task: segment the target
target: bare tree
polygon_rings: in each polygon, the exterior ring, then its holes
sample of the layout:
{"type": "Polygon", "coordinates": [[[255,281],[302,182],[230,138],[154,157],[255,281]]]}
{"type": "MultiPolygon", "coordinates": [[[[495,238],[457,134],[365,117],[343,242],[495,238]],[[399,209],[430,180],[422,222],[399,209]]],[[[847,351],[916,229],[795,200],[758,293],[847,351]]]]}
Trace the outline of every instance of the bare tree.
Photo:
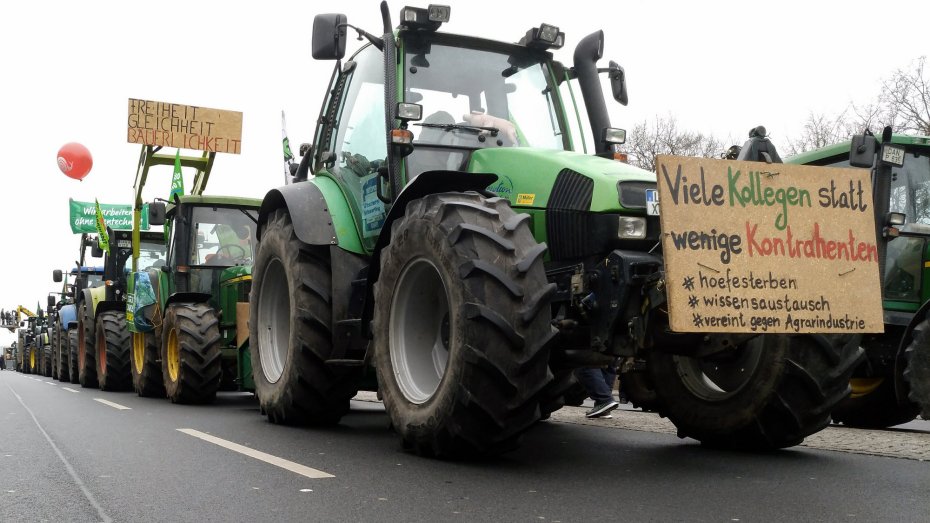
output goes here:
{"type": "Polygon", "coordinates": [[[879,98],[879,103],[888,122],[892,125],[896,132],[924,135],[930,135],[930,81],[925,74],[926,56],[917,59],[913,69],[898,69],[892,74],[891,78],[883,82],[883,90],[879,98]]]}
{"type": "Polygon", "coordinates": [[[848,109],[834,117],[821,113],[810,112],[804,124],[801,136],[795,139],[788,138],[788,154],[793,155],[827,146],[847,139],[858,130],[860,133],[863,128],[858,115],[854,118],[847,117],[848,109]]]}
{"type": "Polygon", "coordinates": [[[724,149],[723,142],[715,137],[698,132],[680,130],[674,116],[669,115],[665,117],[656,116],[654,126],[645,121],[636,125],[628,135],[628,142],[623,146],[631,164],[649,171],[655,171],[655,155],[664,154],[687,156],[712,157],[719,157],[724,149]]]}

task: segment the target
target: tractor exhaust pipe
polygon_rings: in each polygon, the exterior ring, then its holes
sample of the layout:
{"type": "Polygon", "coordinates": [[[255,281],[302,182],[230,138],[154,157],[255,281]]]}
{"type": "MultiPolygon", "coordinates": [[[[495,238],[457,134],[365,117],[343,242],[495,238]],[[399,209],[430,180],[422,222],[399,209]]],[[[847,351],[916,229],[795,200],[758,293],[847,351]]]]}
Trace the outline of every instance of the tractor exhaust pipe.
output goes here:
{"type": "Polygon", "coordinates": [[[611,152],[607,144],[604,140],[604,130],[610,127],[610,121],[598,74],[597,63],[603,56],[603,46],[604,36],[603,31],[600,30],[583,38],[576,47],[573,57],[573,63],[575,72],[586,108],[595,144],[595,152],[600,155],[611,152]]]}

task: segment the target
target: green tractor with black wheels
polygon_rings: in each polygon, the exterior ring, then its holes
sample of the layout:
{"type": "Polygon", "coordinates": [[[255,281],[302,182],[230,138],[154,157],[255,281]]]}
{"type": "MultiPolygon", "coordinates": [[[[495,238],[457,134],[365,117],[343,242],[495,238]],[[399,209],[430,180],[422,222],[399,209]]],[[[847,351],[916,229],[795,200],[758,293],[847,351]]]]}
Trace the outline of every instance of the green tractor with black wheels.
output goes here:
{"type": "MultiPolygon", "coordinates": [[[[918,414],[930,419],[930,250],[930,137],[886,134],[882,140],[880,151],[887,151],[887,159],[876,153],[876,146],[859,161],[854,157],[853,166],[873,168],[877,174],[875,212],[881,230],[877,231],[885,246],[883,259],[882,290],[885,328],[884,333],[864,336],[862,342],[867,358],[856,368],[851,381],[852,394],[834,409],[832,415],[834,421],[850,426],[868,428],[884,428],[912,421],[918,414]]],[[[850,166],[851,141],[847,141],[788,158],[787,163],[842,167],[850,166]]],[[[876,140],[869,136],[858,140],[872,143],[876,140]]]]}
{"type": "Polygon", "coordinates": [[[626,102],[625,75],[618,64],[599,69],[604,33],[592,33],[577,44],[572,68],[554,60],[552,52],[564,43],[564,34],[549,24],[529,29],[517,44],[453,35],[437,30],[449,17],[449,7],[404,8],[396,32],[383,2],[381,36],[355,29],[368,42],[343,62],[348,24],[344,15],[319,15],[314,20],[313,57],[337,61],[314,138],[294,173],[293,182],[265,195],[259,219],[259,247],[252,274],[250,337],[254,378],[261,409],[273,423],[328,424],[340,421],[358,390],[377,390],[405,447],[425,454],[443,456],[493,455],[513,448],[522,433],[562,405],[576,368],[646,361],[662,413],[675,423],[681,436],[729,447],[777,448],[795,445],[828,424],[830,408],[848,392],[848,377],[861,355],[854,336],[679,334],[669,332],[664,303],[664,271],[658,217],[647,213],[647,195],[656,188],[656,175],[612,159],[626,133],[610,127],[600,77],[607,75],[615,101],[626,102]],[[585,155],[572,129],[582,121],[573,109],[573,85],[581,89],[595,152],[585,155]]]}
{"type": "Polygon", "coordinates": [[[133,274],[129,287],[130,298],[126,305],[126,317],[132,336],[132,368],[134,389],[142,396],[166,396],[174,403],[208,403],[214,400],[218,390],[249,390],[253,388],[246,333],[247,299],[251,282],[251,259],[255,251],[256,225],[261,200],[223,196],[207,196],[202,194],[212,167],[214,153],[206,153],[201,157],[179,157],[180,164],[197,169],[193,194],[178,196],[166,206],[162,201],[149,204],[149,223],[165,226],[161,249],[167,249],[166,261],[149,255],[138,228],[142,192],[152,165],[173,165],[176,157],[158,154],[156,147],[143,146],[136,182],[136,201],[133,237],[133,274]]]}

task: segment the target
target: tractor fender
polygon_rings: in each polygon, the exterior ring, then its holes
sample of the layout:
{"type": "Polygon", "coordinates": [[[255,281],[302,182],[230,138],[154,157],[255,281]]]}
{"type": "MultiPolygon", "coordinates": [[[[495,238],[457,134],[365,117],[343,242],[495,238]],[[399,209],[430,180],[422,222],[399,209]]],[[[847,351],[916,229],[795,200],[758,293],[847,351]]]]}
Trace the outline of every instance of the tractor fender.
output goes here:
{"type": "Polygon", "coordinates": [[[96,318],[104,312],[110,311],[125,312],[126,308],[125,302],[119,301],[110,300],[108,301],[99,301],[96,306],[94,314],[96,318]]]}
{"type": "Polygon", "coordinates": [[[917,325],[925,319],[930,308],[930,301],[926,301],[913,316],[907,326],[901,339],[895,356],[894,367],[894,389],[898,404],[904,404],[910,401],[908,397],[908,386],[903,377],[903,373],[906,365],[905,352],[912,338],[913,331],[917,325]]]}
{"type": "Polygon", "coordinates": [[[85,297],[89,297],[92,301],[92,309],[94,312],[94,319],[96,317],[98,306],[101,302],[105,301],[106,297],[106,287],[102,285],[101,286],[85,289],[84,288],[85,297]]]}
{"type": "MultiPolygon", "coordinates": [[[[176,292],[169,296],[165,303],[165,309],[166,311],[168,306],[174,303],[205,303],[209,301],[212,295],[208,293],[192,292],[176,292]]],[[[161,314],[165,314],[163,310],[161,314]]]]}
{"type": "Polygon", "coordinates": [[[69,329],[72,323],[76,324],[76,307],[72,304],[62,306],[62,307],[58,312],[58,319],[60,327],[65,331],[69,329]]]}
{"type": "Polygon", "coordinates": [[[260,241],[263,228],[270,214],[277,209],[285,208],[290,214],[296,236],[301,242],[311,245],[338,245],[342,248],[359,254],[364,253],[359,236],[359,232],[344,193],[335,181],[327,177],[318,176],[312,179],[273,189],[266,194],[260,207],[258,223],[258,237],[260,241]]]}
{"type": "Polygon", "coordinates": [[[394,201],[386,217],[375,247],[369,271],[369,287],[377,280],[380,269],[380,251],[390,243],[391,228],[393,222],[404,215],[406,207],[410,202],[430,194],[446,192],[457,192],[474,191],[494,195],[486,191],[488,187],[499,178],[495,173],[473,173],[458,171],[447,171],[437,170],[423,172],[408,183],[394,201]]]}

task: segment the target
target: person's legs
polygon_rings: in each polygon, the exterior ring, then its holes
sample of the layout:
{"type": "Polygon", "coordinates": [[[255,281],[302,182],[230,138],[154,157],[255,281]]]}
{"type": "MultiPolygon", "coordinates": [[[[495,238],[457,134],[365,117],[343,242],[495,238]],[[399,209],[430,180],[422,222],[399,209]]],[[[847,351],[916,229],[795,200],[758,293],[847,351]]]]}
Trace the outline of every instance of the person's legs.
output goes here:
{"type": "Polygon", "coordinates": [[[595,368],[581,368],[575,370],[575,376],[585,389],[592,400],[597,404],[609,402],[613,399],[611,390],[605,381],[603,369],[595,368]]]}

